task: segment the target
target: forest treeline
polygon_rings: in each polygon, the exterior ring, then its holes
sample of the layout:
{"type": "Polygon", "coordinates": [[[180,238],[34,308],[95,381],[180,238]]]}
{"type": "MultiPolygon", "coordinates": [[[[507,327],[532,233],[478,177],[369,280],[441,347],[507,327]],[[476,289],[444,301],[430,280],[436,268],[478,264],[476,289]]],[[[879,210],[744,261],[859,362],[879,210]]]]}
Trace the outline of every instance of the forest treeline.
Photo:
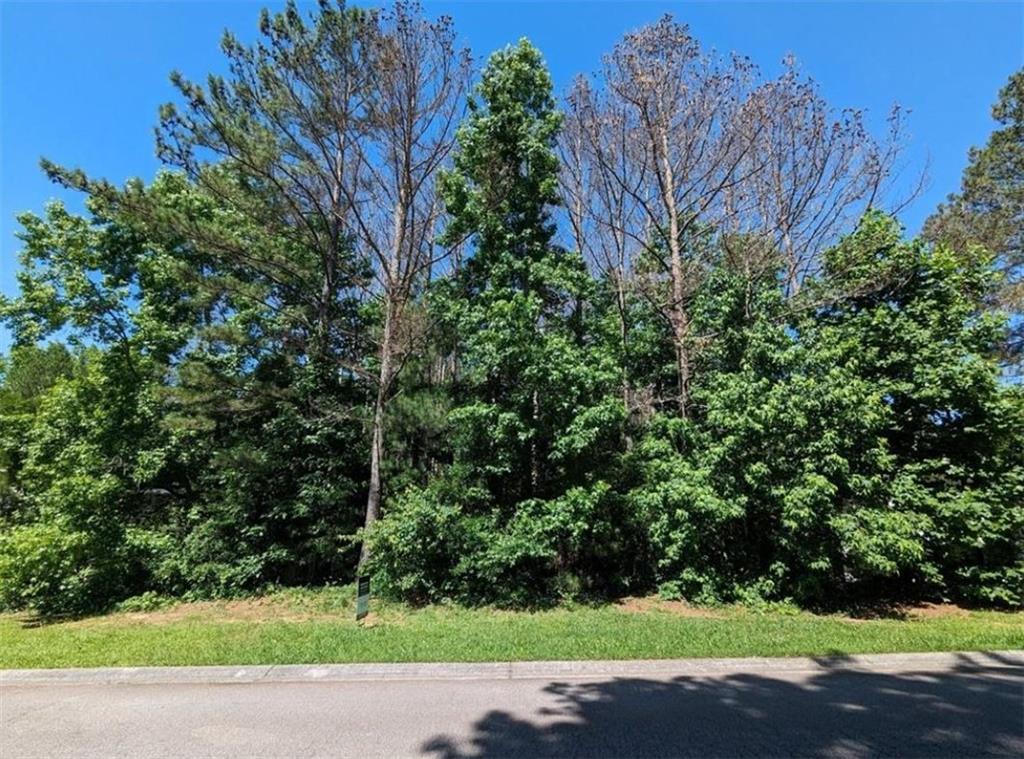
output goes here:
{"type": "Polygon", "coordinates": [[[157,149],[166,171],[120,187],[44,160],[43,168],[57,183],[84,193],[86,213],[73,213],[58,202],[22,217],[19,293],[0,302],[15,344],[3,361],[0,397],[0,605],[52,614],[97,611],[139,594],[214,598],[273,586],[349,582],[358,570],[373,576],[376,589],[416,602],[525,605],[657,591],[697,602],[790,600],[813,607],[913,597],[1014,606],[1024,603],[1024,392],[1013,379],[1019,360],[1024,71],[1012,75],[994,111],[1000,127],[971,157],[962,189],[932,215],[922,239],[907,239],[899,222],[904,114],[896,108],[878,135],[859,110],[836,110],[791,59],[770,79],[742,55],[717,55],[670,16],[623,36],[598,67],[557,97],[540,52],[525,40],[492,54],[480,72],[450,21],[403,2],[380,12],[323,2],[315,11],[263,12],[252,45],[225,34],[226,73],[199,84],[173,73],[177,97],[158,114],[157,149]]]}

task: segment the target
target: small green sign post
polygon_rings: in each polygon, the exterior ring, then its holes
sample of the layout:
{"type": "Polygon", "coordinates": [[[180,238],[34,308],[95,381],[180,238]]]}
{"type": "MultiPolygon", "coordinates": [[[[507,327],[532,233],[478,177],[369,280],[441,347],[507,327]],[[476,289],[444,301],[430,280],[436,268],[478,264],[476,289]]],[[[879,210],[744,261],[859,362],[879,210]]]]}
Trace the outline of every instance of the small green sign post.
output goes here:
{"type": "Polygon", "coordinates": [[[369,576],[357,577],[356,621],[360,620],[367,616],[369,609],[370,585],[370,580],[369,576]]]}

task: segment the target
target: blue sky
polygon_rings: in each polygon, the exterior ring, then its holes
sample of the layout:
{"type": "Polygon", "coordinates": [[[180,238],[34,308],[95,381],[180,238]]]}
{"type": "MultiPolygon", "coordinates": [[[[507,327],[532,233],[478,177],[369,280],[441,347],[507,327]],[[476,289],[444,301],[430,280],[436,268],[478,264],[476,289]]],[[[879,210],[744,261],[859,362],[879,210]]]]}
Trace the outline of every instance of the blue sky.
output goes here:
{"type": "MultiPolygon", "coordinates": [[[[1024,64],[1024,3],[834,2],[425,2],[428,14],[451,14],[463,39],[478,57],[526,35],[544,52],[559,89],[577,73],[595,70],[601,57],[623,33],[670,11],[707,46],[748,55],[771,75],[787,53],[793,53],[834,105],[865,108],[879,125],[893,101],[910,109],[908,164],[918,170],[929,162],[927,190],[902,216],[909,233],[915,233],[926,216],[945,195],[957,188],[969,146],[983,143],[993,126],[988,112],[997,92],[1012,71],[1024,64]]],[[[157,169],[152,136],[158,105],[173,96],[167,75],[175,67],[193,79],[223,68],[218,43],[225,27],[247,40],[254,36],[260,2],[23,2],[0,0],[0,292],[14,294],[17,250],[15,213],[40,209],[49,198],[64,197],[37,169],[40,155],[119,183],[132,176],[151,177],[157,169]]],[[[6,335],[0,330],[0,350],[7,345],[6,335]]]]}

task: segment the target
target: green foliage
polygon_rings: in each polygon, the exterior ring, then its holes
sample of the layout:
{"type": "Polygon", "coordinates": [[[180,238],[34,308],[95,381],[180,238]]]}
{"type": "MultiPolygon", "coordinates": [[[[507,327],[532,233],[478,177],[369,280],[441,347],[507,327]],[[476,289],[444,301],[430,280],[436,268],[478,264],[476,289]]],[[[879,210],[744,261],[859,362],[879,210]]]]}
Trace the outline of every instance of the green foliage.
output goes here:
{"type": "MultiPolygon", "coordinates": [[[[357,404],[364,391],[336,380],[324,381],[318,367],[303,365],[278,344],[282,318],[259,306],[268,289],[257,280],[238,288],[239,272],[227,268],[212,275],[211,263],[149,219],[94,217],[90,223],[53,206],[46,220],[26,219],[22,296],[5,304],[5,318],[24,342],[64,329],[73,344],[93,344],[79,350],[76,366],[63,346],[39,350],[28,344],[13,350],[0,393],[5,465],[4,516],[13,526],[33,522],[76,536],[61,555],[74,556],[87,577],[117,577],[65,601],[40,596],[47,588],[59,597],[61,584],[42,585],[20,601],[47,613],[84,610],[87,601],[97,609],[145,587],[200,596],[230,594],[276,582],[315,582],[347,575],[348,537],[356,530],[363,449],[357,404]],[[323,426],[322,417],[349,418],[349,424],[323,426]],[[144,245],[134,229],[151,236],[144,245]],[[117,570],[92,571],[98,563],[117,570]]],[[[200,220],[211,206],[177,175],[165,174],[147,191],[147,199],[172,215],[186,210],[200,220]]]]}
{"type": "Polygon", "coordinates": [[[117,606],[117,611],[122,612],[149,612],[156,611],[174,604],[174,599],[169,597],[163,596],[153,591],[147,591],[139,595],[128,598],[121,602],[117,606]]]}
{"type": "Polygon", "coordinates": [[[579,308],[591,285],[581,259],[553,245],[552,206],[557,203],[557,161],[553,147],[561,119],[554,107],[550,78],[537,51],[525,40],[492,56],[470,103],[469,117],[459,130],[454,170],[443,178],[444,195],[452,221],[446,233],[451,240],[470,235],[475,244],[475,254],[450,291],[440,294],[454,332],[462,372],[449,416],[453,465],[440,492],[415,490],[398,499],[380,529],[380,569],[392,589],[421,598],[457,597],[464,600],[530,603],[616,582],[602,579],[597,558],[620,540],[609,531],[610,487],[598,479],[595,463],[613,461],[624,414],[620,403],[610,397],[618,371],[608,352],[585,341],[579,308]]]}
{"type": "Polygon", "coordinates": [[[68,350],[59,343],[51,343],[43,349],[31,344],[13,348],[7,361],[0,360],[0,464],[0,517],[14,518],[26,505],[25,494],[19,482],[27,450],[28,438],[35,415],[44,396],[57,382],[69,376],[73,369],[73,359],[68,350]]]}
{"type": "Polygon", "coordinates": [[[1007,417],[1019,412],[1020,392],[1000,384],[996,353],[1003,326],[980,308],[992,276],[989,258],[978,251],[963,253],[901,241],[898,228],[888,218],[875,214],[826,256],[826,271],[805,296],[809,307],[786,316],[770,279],[752,288],[727,274],[715,275],[700,310],[701,327],[726,337],[708,352],[693,395],[702,412],[691,425],[653,425],[637,454],[647,457],[637,503],[661,517],[648,520],[662,562],[660,580],[689,597],[733,599],[749,591],[815,603],[889,594],[937,592],[967,600],[981,600],[980,587],[966,579],[984,572],[989,601],[1020,604],[1019,518],[1020,430],[1007,417]],[[748,302],[742,311],[732,306],[741,295],[748,302]],[[953,513],[966,520],[950,530],[953,513]],[[729,324],[741,314],[745,324],[729,324]]]}
{"type": "Polygon", "coordinates": [[[19,474],[19,486],[25,490],[24,503],[3,541],[4,603],[30,606],[46,614],[79,613],[104,606],[147,582],[144,551],[133,540],[128,528],[134,515],[145,505],[144,486],[159,479],[169,443],[154,425],[153,399],[118,356],[92,350],[84,353],[73,375],[56,383],[43,395],[25,435],[24,456],[19,474]]]}
{"type": "Polygon", "coordinates": [[[45,615],[82,613],[106,606],[110,593],[119,593],[125,579],[111,548],[116,548],[116,541],[111,545],[95,535],[82,531],[74,531],[61,524],[40,522],[8,529],[0,538],[0,604],[9,609],[32,608],[45,615]]]}
{"type": "Polygon", "coordinates": [[[724,542],[730,540],[729,526],[744,516],[741,502],[724,500],[714,486],[709,472],[684,452],[686,425],[678,420],[659,417],[651,426],[633,455],[638,469],[638,484],[628,495],[641,523],[646,525],[660,591],[668,597],[682,597],[703,602],[716,600],[726,595],[729,578],[728,554],[722,550],[724,542]]]}
{"type": "Polygon", "coordinates": [[[471,518],[465,512],[463,504],[472,505],[483,498],[484,494],[454,490],[440,480],[429,489],[410,488],[394,501],[385,519],[380,522],[371,536],[374,557],[372,571],[382,587],[394,594],[417,603],[447,599],[456,599],[472,602],[476,594],[486,590],[478,585],[473,566],[477,554],[484,550],[491,533],[488,515],[471,518]]]}
{"type": "Polygon", "coordinates": [[[166,598],[224,597],[275,587],[349,582],[363,540],[369,541],[374,587],[411,601],[526,606],[650,591],[698,602],[739,602],[765,609],[927,598],[1006,606],[1024,605],[1024,389],[1006,381],[999,355],[1016,323],[998,308],[1014,278],[1021,76],[1013,77],[996,110],[1004,128],[973,159],[952,211],[998,220],[999,240],[954,235],[951,216],[929,242],[905,239],[897,221],[872,210],[849,235],[814,255],[811,275],[796,283],[763,238],[723,232],[698,220],[683,243],[697,270],[684,297],[690,377],[687,417],[679,418],[675,335],[664,317],[665,285],[658,245],[638,240],[631,271],[589,272],[580,254],[558,245],[560,115],[541,54],[525,40],[490,57],[471,99],[428,223],[445,210],[443,242],[461,251],[448,268],[412,278],[393,334],[395,371],[384,421],[383,518],[362,535],[369,480],[369,424],[378,390],[382,312],[359,236],[344,225],[338,176],[324,173],[319,151],[354,150],[316,125],[376,117],[371,103],[322,97],[332,83],[359,84],[373,13],[325,4],[308,24],[292,5],[262,19],[263,42],[251,48],[225,38],[232,75],[205,88],[174,77],[185,102],[162,110],[160,150],[180,170],[119,189],[46,164],[54,178],[88,192],[86,216],[52,203],[42,216],[22,215],[19,295],[0,300],[0,315],[16,342],[0,363],[0,605],[58,616],[108,608],[150,609],[166,598]]]}
{"type": "MultiPolygon", "coordinates": [[[[361,481],[365,449],[363,429],[357,418],[332,427],[304,415],[300,398],[275,398],[256,395],[248,399],[243,419],[230,410],[212,410],[206,420],[211,428],[196,437],[215,451],[196,472],[196,496],[177,524],[181,541],[175,552],[175,592],[221,596],[277,584],[308,584],[350,577],[353,552],[351,536],[360,524],[361,481]]],[[[177,417],[174,421],[178,425],[190,421],[177,417]]]]}
{"type": "Polygon", "coordinates": [[[1016,314],[1015,327],[1006,343],[1010,366],[1018,370],[1024,353],[1024,327],[1020,317],[1024,311],[1024,68],[1011,75],[992,110],[992,117],[999,125],[984,147],[971,147],[959,192],[953,194],[925,222],[923,236],[927,239],[948,244],[953,249],[962,250],[972,245],[980,245],[995,256],[1002,280],[994,294],[996,305],[1016,314]]]}

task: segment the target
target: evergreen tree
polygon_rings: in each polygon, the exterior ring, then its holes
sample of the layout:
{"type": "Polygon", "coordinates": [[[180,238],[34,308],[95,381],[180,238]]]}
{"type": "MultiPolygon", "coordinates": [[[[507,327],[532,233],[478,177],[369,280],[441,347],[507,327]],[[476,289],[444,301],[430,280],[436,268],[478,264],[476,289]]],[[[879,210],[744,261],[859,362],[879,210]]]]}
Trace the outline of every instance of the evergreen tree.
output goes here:
{"type": "MultiPolygon", "coordinates": [[[[474,254],[452,284],[442,306],[452,315],[460,376],[450,417],[453,430],[451,475],[463,483],[459,500],[467,511],[483,518],[474,523],[482,532],[472,558],[452,556],[448,559],[471,569],[473,580],[460,592],[513,601],[552,595],[555,579],[576,588],[596,581],[601,573],[591,563],[593,551],[580,536],[613,529],[607,511],[615,507],[607,483],[600,481],[600,463],[618,446],[623,410],[614,390],[618,374],[611,354],[602,347],[589,344],[584,334],[584,298],[593,286],[580,257],[555,245],[552,209],[558,202],[558,160],[553,150],[561,121],[551,90],[551,80],[538,51],[526,40],[491,56],[469,106],[469,115],[457,134],[459,148],[452,171],[443,177],[444,195],[452,221],[446,233],[450,241],[464,237],[472,241],[474,254]]],[[[400,535],[385,527],[381,541],[399,550],[400,535]]],[[[395,527],[410,516],[401,505],[390,524],[395,527]]],[[[408,496],[405,502],[421,503],[422,493],[408,496]]]]}
{"type": "Polygon", "coordinates": [[[1018,366],[1024,347],[1024,321],[1021,316],[1024,306],[1024,68],[1014,73],[1000,92],[991,114],[999,125],[983,148],[971,148],[960,191],[950,196],[925,223],[923,233],[927,239],[946,243],[959,250],[973,244],[981,245],[997,257],[997,266],[1003,274],[997,305],[1016,314],[1015,327],[1007,343],[1008,355],[1018,366]]]}

